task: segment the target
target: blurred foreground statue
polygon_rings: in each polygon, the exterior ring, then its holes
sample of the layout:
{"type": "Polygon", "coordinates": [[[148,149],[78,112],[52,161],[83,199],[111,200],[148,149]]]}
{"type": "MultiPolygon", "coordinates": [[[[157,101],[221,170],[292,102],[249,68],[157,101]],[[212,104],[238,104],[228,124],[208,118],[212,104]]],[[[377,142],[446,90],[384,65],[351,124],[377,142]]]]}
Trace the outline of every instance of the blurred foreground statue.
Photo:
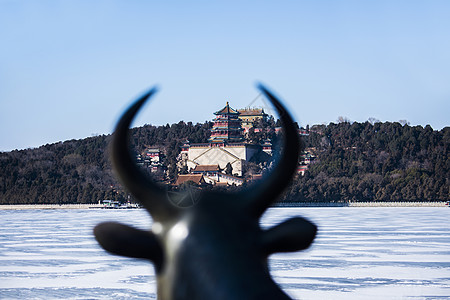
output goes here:
{"type": "Polygon", "coordinates": [[[97,225],[94,230],[95,237],[104,249],[114,254],[130,257],[150,259],[154,264],[157,277],[157,285],[158,299],[166,300],[173,299],[243,299],[290,299],[271,278],[268,267],[268,256],[276,252],[287,252],[305,249],[313,242],[317,229],[315,225],[303,218],[293,218],[267,230],[260,229],[259,220],[265,211],[280,195],[289,184],[296,171],[301,144],[297,130],[290,115],[277,98],[270,93],[264,86],[258,87],[276,108],[282,122],[284,136],[282,153],[277,165],[259,182],[242,191],[235,193],[200,191],[193,195],[191,190],[188,195],[179,194],[175,197],[195,197],[194,206],[181,208],[174,204],[174,196],[169,194],[164,188],[151,181],[136,165],[130,151],[128,133],[130,124],[137,112],[149,97],[156,93],[154,88],[131,105],[118,122],[112,143],[112,159],[113,165],[122,183],[145,208],[151,215],[153,222],[152,231],[144,231],[122,224],[110,222],[97,225]]]}

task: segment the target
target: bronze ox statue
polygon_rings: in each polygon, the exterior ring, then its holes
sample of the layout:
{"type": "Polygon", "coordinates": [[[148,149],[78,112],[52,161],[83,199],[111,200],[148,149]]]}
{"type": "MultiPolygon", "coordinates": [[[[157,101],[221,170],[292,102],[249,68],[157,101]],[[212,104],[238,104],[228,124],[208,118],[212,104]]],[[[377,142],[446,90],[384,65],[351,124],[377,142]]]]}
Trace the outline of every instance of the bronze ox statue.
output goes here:
{"type": "Polygon", "coordinates": [[[280,195],[289,184],[296,171],[301,143],[296,127],[289,113],[275,96],[260,84],[259,89],[267,97],[277,110],[281,119],[284,135],[281,154],[278,162],[262,180],[246,189],[236,192],[200,191],[196,196],[196,204],[189,207],[181,208],[173,203],[165,189],[152,181],[137,166],[130,152],[128,134],[130,124],[137,112],[150,96],[156,92],[154,88],[131,105],[118,122],[112,142],[112,164],[119,178],[123,184],[151,215],[153,222],[152,231],[140,230],[120,223],[110,222],[97,225],[94,230],[95,237],[104,249],[114,254],[130,257],[148,259],[154,263],[157,280],[157,289],[158,299],[166,300],[173,299],[290,299],[287,295],[271,278],[268,266],[268,256],[277,252],[288,252],[306,249],[312,243],[318,228],[306,219],[299,217],[293,218],[264,231],[258,221],[265,211],[280,195]]]}

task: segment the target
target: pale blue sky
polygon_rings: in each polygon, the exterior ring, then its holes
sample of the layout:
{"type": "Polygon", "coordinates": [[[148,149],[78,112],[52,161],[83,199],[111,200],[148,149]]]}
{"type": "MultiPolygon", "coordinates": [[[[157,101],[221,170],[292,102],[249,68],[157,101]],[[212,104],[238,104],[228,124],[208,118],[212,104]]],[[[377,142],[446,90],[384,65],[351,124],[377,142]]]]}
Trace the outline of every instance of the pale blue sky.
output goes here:
{"type": "MultiPolygon", "coordinates": [[[[413,125],[430,125],[437,130],[449,125],[450,101],[450,1],[379,1],[82,1],[16,1],[0,0],[0,151],[33,147],[58,141],[111,133],[119,114],[134,98],[157,83],[161,90],[135,121],[136,126],[148,123],[157,125],[185,121],[201,122],[212,119],[213,112],[223,107],[228,100],[233,108],[246,107],[258,94],[255,85],[256,80],[265,83],[283,99],[301,125],[335,122],[340,115],[361,123],[371,117],[384,121],[408,120],[413,125]]],[[[260,100],[254,105],[265,105],[260,100]]]]}

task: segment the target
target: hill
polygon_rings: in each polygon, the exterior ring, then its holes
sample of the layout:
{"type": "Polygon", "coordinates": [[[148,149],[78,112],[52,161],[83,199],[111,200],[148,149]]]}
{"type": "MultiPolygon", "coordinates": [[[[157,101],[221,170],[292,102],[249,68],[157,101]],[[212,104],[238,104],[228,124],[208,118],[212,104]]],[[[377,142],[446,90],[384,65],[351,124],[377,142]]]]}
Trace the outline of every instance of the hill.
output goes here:
{"type": "MultiPolygon", "coordinates": [[[[117,181],[113,173],[109,160],[109,143],[112,135],[102,135],[79,140],[73,140],[52,144],[45,145],[38,148],[0,153],[0,204],[42,204],[59,203],[63,204],[72,203],[96,203],[104,199],[124,201],[128,199],[128,195],[117,181]]],[[[176,173],[176,160],[181,144],[187,136],[194,142],[203,140],[209,136],[210,123],[196,124],[180,122],[172,125],[158,126],[148,125],[131,130],[132,143],[137,153],[142,152],[147,145],[158,146],[165,149],[166,159],[168,163],[169,173],[173,178],[176,173]]]]}
{"type": "MultiPolygon", "coordinates": [[[[342,122],[337,124],[321,125],[312,126],[309,134],[303,137],[306,147],[318,158],[316,163],[311,165],[305,175],[297,177],[281,201],[445,201],[449,201],[449,159],[450,127],[437,131],[428,126],[410,126],[397,123],[354,123],[342,122]]],[[[104,135],[78,140],[72,140],[43,146],[38,148],[0,153],[0,204],[57,203],[96,203],[100,200],[109,199],[124,201],[128,199],[128,195],[117,182],[112,172],[108,157],[108,146],[111,136],[104,135]]],[[[211,123],[197,124],[180,122],[172,125],[158,126],[148,125],[132,129],[132,142],[138,154],[149,146],[156,146],[164,149],[169,179],[174,179],[177,173],[176,162],[181,145],[187,138],[194,143],[204,142],[209,136],[211,123]]]]}
{"type": "Polygon", "coordinates": [[[297,179],[287,194],[285,200],[290,201],[436,201],[449,201],[449,161],[450,127],[435,132],[431,127],[401,125],[397,123],[353,123],[343,122],[338,124],[332,123],[327,126],[317,126],[313,127],[309,136],[304,139],[308,147],[313,147],[320,161],[312,166],[304,176],[297,179]]]}

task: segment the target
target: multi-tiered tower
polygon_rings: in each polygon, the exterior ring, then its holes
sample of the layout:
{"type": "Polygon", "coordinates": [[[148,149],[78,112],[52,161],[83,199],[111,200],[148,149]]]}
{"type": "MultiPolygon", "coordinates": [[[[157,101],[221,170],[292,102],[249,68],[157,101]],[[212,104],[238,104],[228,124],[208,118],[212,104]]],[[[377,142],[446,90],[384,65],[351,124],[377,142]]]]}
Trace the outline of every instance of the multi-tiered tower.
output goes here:
{"type": "MultiPolygon", "coordinates": [[[[230,163],[232,168],[232,175],[241,176],[246,162],[250,160],[253,156],[261,150],[261,145],[253,145],[244,142],[243,131],[239,117],[240,112],[230,107],[228,101],[226,106],[222,109],[214,113],[217,116],[213,119],[214,123],[208,143],[196,144],[192,144],[186,141],[181,148],[179,168],[187,167],[189,171],[198,170],[197,168],[211,167],[213,165],[220,170],[224,170],[230,163]]],[[[227,180],[230,184],[230,180],[241,180],[240,184],[242,184],[242,180],[228,175],[227,180]]],[[[220,173],[221,178],[223,179],[224,174],[220,173]]],[[[236,181],[232,184],[238,184],[236,181]]]]}
{"type": "Polygon", "coordinates": [[[228,101],[224,108],[214,113],[216,116],[213,127],[211,130],[211,135],[209,141],[212,143],[230,143],[241,142],[243,139],[241,121],[238,117],[240,113],[236,110],[230,107],[228,101]]]}

